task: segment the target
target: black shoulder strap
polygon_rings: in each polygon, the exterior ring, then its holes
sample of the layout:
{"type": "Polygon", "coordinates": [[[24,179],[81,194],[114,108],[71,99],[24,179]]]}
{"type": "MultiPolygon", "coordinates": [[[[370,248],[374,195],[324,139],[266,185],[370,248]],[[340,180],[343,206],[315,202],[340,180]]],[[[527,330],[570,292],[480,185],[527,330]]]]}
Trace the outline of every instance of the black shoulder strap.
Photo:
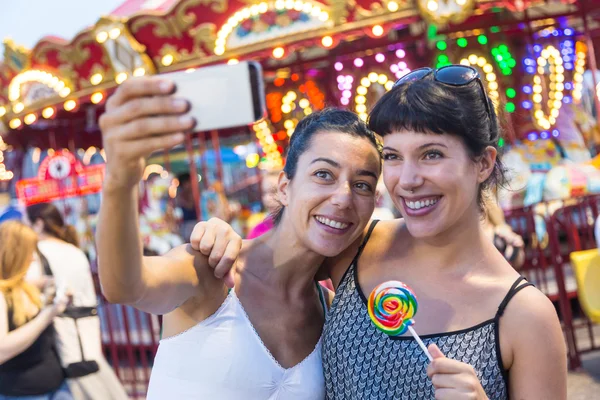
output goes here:
{"type": "Polygon", "coordinates": [[[44,274],[48,276],[53,276],[53,274],[48,261],[47,259],[39,249],[37,249],[37,252],[39,259],[44,271],[44,274]]]}
{"type": "Polygon", "coordinates": [[[496,314],[496,318],[502,316],[510,300],[521,290],[529,286],[534,286],[534,285],[526,281],[525,277],[520,276],[513,284],[505,297],[501,303],[496,314]],[[526,282],[521,284],[524,280],[526,282]]]}
{"type": "Polygon", "coordinates": [[[351,268],[354,264],[354,268],[356,268],[356,264],[364,249],[375,227],[379,221],[380,220],[373,220],[370,225],[364,238],[363,241],[358,249],[358,250],[352,261],[344,273],[340,282],[343,282],[351,268]]]}

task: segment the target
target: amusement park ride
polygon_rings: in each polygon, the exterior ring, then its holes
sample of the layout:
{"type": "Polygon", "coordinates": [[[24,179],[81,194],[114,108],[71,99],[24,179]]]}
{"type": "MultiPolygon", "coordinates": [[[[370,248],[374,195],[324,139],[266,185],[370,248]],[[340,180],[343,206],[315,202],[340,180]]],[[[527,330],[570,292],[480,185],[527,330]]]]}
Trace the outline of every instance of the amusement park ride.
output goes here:
{"type": "MultiPolygon", "coordinates": [[[[164,181],[182,162],[193,177],[201,175],[203,188],[195,191],[197,215],[202,215],[201,195],[217,182],[228,197],[258,186],[260,169],[277,169],[283,165],[286,145],[300,118],[326,106],[347,107],[366,119],[369,108],[400,77],[414,68],[460,63],[478,68],[504,125],[506,158],[514,164],[513,191],[503,198],[505,209],[522,209],[534,216],[512,212],[516,224],[530,216],[533,222],[522,233],[539,247],[544,241],[537,221],[575,197],[600,193],[600,162],[594,158],[600,146],[600,79],[594,45],[600,43],[600,1],[590,0],[229,0],[130,0],[71,39],[44,37],[30,50],[6,39],[3,62],[0,66],[0,190],[12,190],[25,204],[99,192],[103,175],[101,137],[97,122],[108,96],[125,80],[141,76],[196,69],[204,66],[250,60],[260,62],[265,74],[267,116],[250,127],[189,134],[185,147],[153,156],[150,165],[164,181]],[[22,165],[36,151],[39,171],[26,177],[22,165]],[[228,166],[227,153],[240,163],[228,166]],[[39,152],[49,153],[49,157],[40,161],[39,152]],[[96,165],[90,162],[93,156],[101,161],[96,165]],[[558,207],[548,203],[560,199],[558,207]]],[[[579,353],[574,335],[568,333],[571,366],[577,366],[579,353]]],[[[539,267],[537,257],[551,257],[538,247],[528,258],[531,270],[539,267]]],[[[557,292],[568,303],[566,288],[557,292]]],[[[163,193],[173,189],[163,182],[163,193]]]]}

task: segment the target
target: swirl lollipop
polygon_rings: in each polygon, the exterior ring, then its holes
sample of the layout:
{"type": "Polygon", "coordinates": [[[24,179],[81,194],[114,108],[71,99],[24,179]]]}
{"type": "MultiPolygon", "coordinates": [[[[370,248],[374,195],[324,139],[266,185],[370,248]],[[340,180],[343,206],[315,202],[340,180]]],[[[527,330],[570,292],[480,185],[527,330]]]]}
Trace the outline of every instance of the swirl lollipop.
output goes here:
{"type": "Polygon", "coordinates": [[[413,319],[418,309],[418,304],[416,296],[410,287],[403,283],[398,281],[387,281],[374,288],[369,297],[368,304],[368,312],[371,320],[377,329],[391,336],[398,336],[403,334],[408,330],[415,339],[430,361],[432,361],[432,358],[423,342],[412,327],[414,323],[413,319]]]}

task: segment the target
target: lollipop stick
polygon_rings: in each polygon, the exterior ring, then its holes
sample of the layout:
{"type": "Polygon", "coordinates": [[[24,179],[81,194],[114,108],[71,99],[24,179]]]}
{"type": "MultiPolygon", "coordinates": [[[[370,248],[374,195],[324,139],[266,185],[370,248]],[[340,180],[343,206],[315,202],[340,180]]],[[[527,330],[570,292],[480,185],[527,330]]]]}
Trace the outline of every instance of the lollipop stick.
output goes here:
{"type": "Polygon", "coordinates": [[[418,335],[410,325],[408,329],[429,360],[430,362],[434,360],[433,359],[426,347],[418,335]]]}

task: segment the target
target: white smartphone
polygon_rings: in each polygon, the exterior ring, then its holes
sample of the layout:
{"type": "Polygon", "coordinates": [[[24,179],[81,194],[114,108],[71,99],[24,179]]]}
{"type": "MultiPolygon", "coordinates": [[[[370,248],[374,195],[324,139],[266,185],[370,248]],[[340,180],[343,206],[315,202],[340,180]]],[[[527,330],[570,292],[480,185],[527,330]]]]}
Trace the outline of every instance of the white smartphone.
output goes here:
{"type": "Polygon", "coordinates": [[[247,61],[232,65],[219,65],[204,67],[191,71],[183,71],[162,75],[167,79],[172,80],[176,86],[175,96],[189,101],[191,106],[189,113],[197,121],[194,131],[205,131],[229,128],[252,124],[266,115],[264,84],[261,65],[255,62],[247,61]]]}

